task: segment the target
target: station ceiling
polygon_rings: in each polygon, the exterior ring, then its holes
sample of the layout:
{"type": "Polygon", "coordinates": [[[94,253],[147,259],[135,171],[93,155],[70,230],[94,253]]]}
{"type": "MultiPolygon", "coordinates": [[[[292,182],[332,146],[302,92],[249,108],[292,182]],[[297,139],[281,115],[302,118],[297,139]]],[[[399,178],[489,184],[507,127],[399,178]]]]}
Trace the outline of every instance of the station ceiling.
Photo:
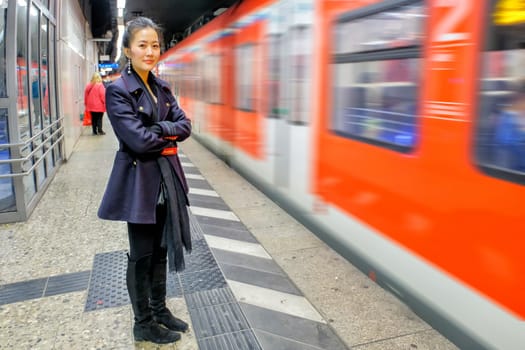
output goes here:
{"type": "Polygon", "coordinates": [[[198,22],[207,21],[214,17],[214,12],[221,8],[227,8],[234,4],[238,0],[146,0],[127,0],[124,15],[124,20],[127,21],[138,15],[149,17],[162,26],[164,30],[164,39],[168,45],[172,39],[184,36],[184,33],[193,25],[199,26],[198,22]]]}
{"type": "MultiPolygon", "coordinates": [[[[195,30],[213,18],[219,9],[230,7],[243,0],[126,0],[124,12],[124,23],[137,16],[145,16],[152,19],[163,28],[165,48],[171,47],[195,30]]],[[[111,43],[104,45],[103,54],[111,56],[112,60],[119,59],[115,56],[118,33],[117,0],[78,0],[90,24],[92,33],[94,38],[112,38],[111,43]]]]}

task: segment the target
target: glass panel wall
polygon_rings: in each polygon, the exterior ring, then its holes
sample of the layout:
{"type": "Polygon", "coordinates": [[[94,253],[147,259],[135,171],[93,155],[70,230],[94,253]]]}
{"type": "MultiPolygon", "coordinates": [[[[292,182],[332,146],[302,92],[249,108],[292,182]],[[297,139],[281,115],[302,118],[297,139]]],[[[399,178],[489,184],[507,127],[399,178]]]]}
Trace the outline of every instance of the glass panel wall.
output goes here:
{"type": "Polygon", "coordinates": [[[56,31],[54,19],[46,9],[51,6],[53,12],[56,5],[56,0],[38,1],[18,0],[10,2],[2,1],[0,8],[0,222],[16,221],[27,217],[29,210],[34,207],[35,200],[47,185],[62,157],[61,149],[62,131],[59,121],[56,91],[56,66],[55,47],[56,31]],[[7,9],[7,3],[14,6],[7,9]]]}
{"type": "Polygon", "coordinates": [[[0,110],[0,212],[10,212],[16,210],[15,193],[12,178],[8,176],[12,171],[9,161],[11,156],[9,147],[2,146],[9,143],[8,122],[8,111],[5,107],[0,110]]]}
{"type": "Polygon", "coordinates": [[[0,8],[0,98],[7,97],[6,78],[6,48],[5,44],[6,34],[5,36],[6,30],[6,26],[7,8],[0,8]]]}

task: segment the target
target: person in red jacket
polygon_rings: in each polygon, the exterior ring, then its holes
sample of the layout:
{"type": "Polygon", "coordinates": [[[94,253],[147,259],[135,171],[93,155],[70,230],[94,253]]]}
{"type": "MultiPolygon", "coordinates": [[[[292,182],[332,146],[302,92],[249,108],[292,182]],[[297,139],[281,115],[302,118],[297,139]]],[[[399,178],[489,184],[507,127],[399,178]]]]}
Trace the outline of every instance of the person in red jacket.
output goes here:
{"type": "Polygon", "coordinates": [[[105,133],[102,128],[102,119],[103,115],[106,110],[105,97],[105,87],[102,81],[102,79],[99,73],[95,72],[92,77],[91,81],[87,85],[84,92],[84,98],[85,110],[90,112],[92,120],[92,127],[93,135],[104,135],[105,133]]]}

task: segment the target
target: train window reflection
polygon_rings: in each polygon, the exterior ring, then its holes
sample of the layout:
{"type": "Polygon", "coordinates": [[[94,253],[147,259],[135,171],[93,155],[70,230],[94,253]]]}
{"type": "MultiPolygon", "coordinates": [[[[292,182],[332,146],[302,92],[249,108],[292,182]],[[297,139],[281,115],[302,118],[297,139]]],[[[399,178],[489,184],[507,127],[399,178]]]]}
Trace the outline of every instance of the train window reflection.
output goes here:
{"type": "Polygon", "coordinates": [[[253,75],[254,67],[254,45],[248,44],[236,48],[236,68],[235,81],[237,85],[236,88],[236,108],[247,111],[254,111],[254,87],[253,83],[254,79],[253,75]]]}
{"type": "Polygon", "coordinates": [[[398,7],[379,12],[360,18],[353,18],[345,15],[341,19],[341,24],[335,33],[335,41],[336,53],[351,53],[396,48],[420,45],[424,29],[423,24],[426,16],[424,11],[426,7],[420,2],[398,7]],[[353,19],[348,22],[348,18],[353,19]]]}
{"type": "Polygon", "coordinates": [[[335,27],[335,37],[344,38],[345,31],[352,31],[352,40],[338,40],[333,58],[334,101],[331,122],[331,130],[339,135],[403,152],[410,151],[416,144],[418,137],[417,125],[418,121],[417,113],[418,85],[420,80],[421,56],[419,45],[422,35],[424,6],[419,2],[416,4],[387,8],[380,12],[375,12],[367,17],[343,16],[335,27]],[[385,26],[392,29],[391,33],[384,30],[385,26]],[[360,33],[355,41],[354,33],[360,33]],[[377,31],[369,28],[382,28],[377,31]],[[387,38],[385,32],[390,33],[387,38]],[[409,23],[404,23],[405,18],[409,23]],[[366,30],[361,27],[366,26],[366,30]]]}
{"type": "MultiPolygon", "coordinates": [[[[480,83],[478,117],[475,140],[475,154],[477,164],[485,171],[494,176],[521,183],[525,183],[525,75],[522,70],[525,65],[525,33],[522,22],[518,21],[510,22],[502,20],[501,8],[497,1],[493,0],[491,4],[487,35],[486,46],[482,56],[482,71],[480,83]]],[[[512,15],[507,13],[507,18],[512,15]]]]}

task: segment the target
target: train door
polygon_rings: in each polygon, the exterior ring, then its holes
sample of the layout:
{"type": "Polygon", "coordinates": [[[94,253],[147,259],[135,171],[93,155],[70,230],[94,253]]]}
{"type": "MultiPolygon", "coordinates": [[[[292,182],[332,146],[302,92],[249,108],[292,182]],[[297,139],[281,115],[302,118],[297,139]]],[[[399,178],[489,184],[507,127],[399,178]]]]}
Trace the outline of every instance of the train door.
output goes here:
{"type": "Polygon", "coordinates": [[[281,14],[286,20],[283,32],[275,46],[281,51],[280,60],[279,99],[276,116],[274,146],[276,156],[275,163],[274,181],[277,186],[296,189],[298,193],[305,193],[308,189],[310,155],[309,154],[308,136],[310,128],[311,112],[311,74],[313,7],[313,0],[291,0],[281,2],[280,10],[281,14]]]}

